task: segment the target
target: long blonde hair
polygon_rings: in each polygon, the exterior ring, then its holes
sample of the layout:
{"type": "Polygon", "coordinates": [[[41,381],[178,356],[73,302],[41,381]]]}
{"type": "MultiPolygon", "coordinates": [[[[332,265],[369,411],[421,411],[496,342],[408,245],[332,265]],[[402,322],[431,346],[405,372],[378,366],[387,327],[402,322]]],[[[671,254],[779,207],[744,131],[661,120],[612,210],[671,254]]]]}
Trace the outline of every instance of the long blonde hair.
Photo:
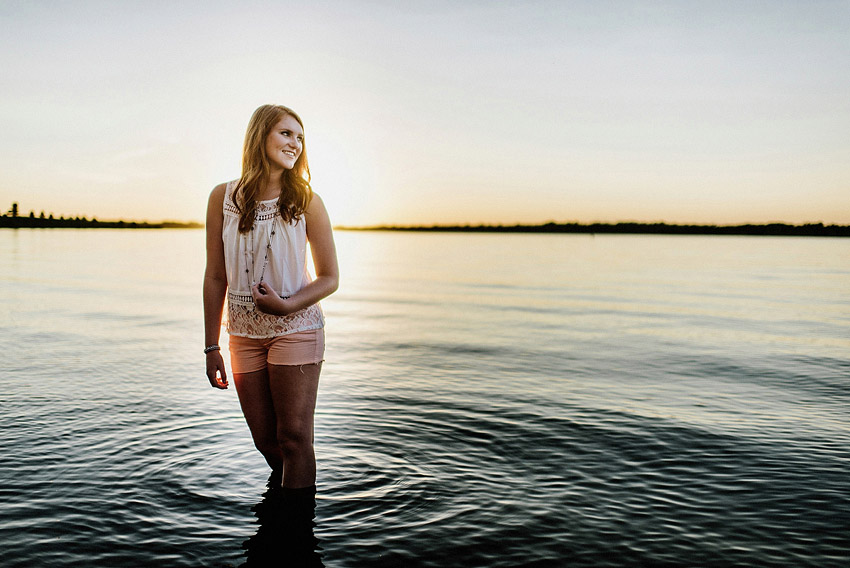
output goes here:
{"type": "MultiPolygon", "coordinates": [[[[249,122],[243,147],[242,166],[242,173],[234,192],[233,201],[239,212],[239,232],[249,232],[254,224],[259,195],[262,190],[262,184],[270,177],[270,167],[265,148],[266,140],[273,127],[285,116],[291,116],[303,127],[302,119],[290,108],[280,105],[263,105],[256,109],[249,122]]],[[[292,169],[284,171],[281,178],[281,190],[278,204],[281,216],[287,222],[297,221],[305,212],[312,198],[312,192],[306,148],[306,143],[302,140],[302,150],[292,169]]]]}

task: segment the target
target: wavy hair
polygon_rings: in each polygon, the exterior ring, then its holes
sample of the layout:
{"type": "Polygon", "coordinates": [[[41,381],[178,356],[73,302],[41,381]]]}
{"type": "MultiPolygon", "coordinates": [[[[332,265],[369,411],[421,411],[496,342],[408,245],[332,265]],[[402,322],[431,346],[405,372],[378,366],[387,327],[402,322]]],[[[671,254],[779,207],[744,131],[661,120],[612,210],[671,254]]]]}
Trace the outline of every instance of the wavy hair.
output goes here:
{"type": "MultiPolygon", "coordinates": [[[[239,231],[244,233],[250,231],[253,226],[262,185],[270,177],[270,167],[265,148],[268,135],[276,124],[287,115],[293,117],[303,129],[303,123],[300,117],[290,108],[280,105],[263,105],[256,109],[249,122],[243,147],[242,166],[242,173],[234,192],[233,201],[239,213],[239,231]]],[[[281,177],[281,190],[278,204],[281,216],[288,223],[298,220],[305,212],[312,198],[311,178],[307,159],[306,144],[302,139],[302,150],[292,169],[284,171],[281,177]]]]}

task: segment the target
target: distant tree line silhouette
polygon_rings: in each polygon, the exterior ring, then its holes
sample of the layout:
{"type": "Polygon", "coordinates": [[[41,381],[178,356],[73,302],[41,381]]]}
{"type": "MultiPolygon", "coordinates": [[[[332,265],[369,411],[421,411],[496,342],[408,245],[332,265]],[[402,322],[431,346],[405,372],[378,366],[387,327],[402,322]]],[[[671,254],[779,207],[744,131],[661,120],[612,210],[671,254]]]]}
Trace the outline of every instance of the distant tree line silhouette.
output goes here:
{"type": "Polygon", "coordinates": [[[406,226],[338,227],[345,230],[372,230],[426,232],[467,232],[490,233],[564,233],[587,234],[655,234],[678,235],[744,235],[767,236],[804,236],[845,237],[850,236],[850,226],[842,225],[825,225],[821,223],[814,223],[795,225],[781,223],[736,225],[732,226],[704,225],[687,225],[669,224],[661,222],[653,223],[624,222],[618,223],[593,223],[589,224],[548,222],[544,224],[534,225],[517,224],[513,225],[452,225],[406,226]]]}
{"type": "Polygon", "coordinates": [[[18,203],[13,203],[9,211],[0,217],[0,228],[142,228],[146,229],[159,228],[192,228],[203,227],[201,223],[163,222],[159,223],[115,221],[99,221],[95,218],[79,217],[67,217],[61,216],[57,218],[51,213],[46,216],[43,210],[37,217],[34,211],[30,211],[28,216],[19,215],[18,203]]]}
{"type": "MultiPolygon", "coordinates": [[[[530,225],[525,224],[503,225],[450,225],[406,226],[386,225],[366,227],[336,227],[342,230],[431,232],[525,233],[623,234],[709,235],[799,236],[850,237],[850,226],[818,223],[795,225],[780,223],[732,225],[708,225],[624,222],[616,223],[593,223],[589,224],[548,222],[544,224],[530,225]]],[[[0,217],[0,228],[200,228],[203,224],[192,222],[163,222],[159,223],[114,221],[99,221],[95,218],[77,217],[55,217],[52,213],[46,216],[43,210],[37,217],[32,210],[28,216],[19,216],[17,203],[13,203],[9,211],[0,217]]]]}

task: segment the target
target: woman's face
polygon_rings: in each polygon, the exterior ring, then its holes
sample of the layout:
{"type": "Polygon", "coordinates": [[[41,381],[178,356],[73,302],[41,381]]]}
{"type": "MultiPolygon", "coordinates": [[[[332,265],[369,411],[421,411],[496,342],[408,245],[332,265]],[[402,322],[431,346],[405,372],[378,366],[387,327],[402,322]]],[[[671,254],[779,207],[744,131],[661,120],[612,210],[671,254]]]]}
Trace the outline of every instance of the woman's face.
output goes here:
{"type": "Polygon", "coordinates": [[[303,144],[303,130],[297,120],[290,115],[286,115],[272,128],[267,137],[265,147],[266,154],[272,168],[292,169],[301,153],[303,144]]]}

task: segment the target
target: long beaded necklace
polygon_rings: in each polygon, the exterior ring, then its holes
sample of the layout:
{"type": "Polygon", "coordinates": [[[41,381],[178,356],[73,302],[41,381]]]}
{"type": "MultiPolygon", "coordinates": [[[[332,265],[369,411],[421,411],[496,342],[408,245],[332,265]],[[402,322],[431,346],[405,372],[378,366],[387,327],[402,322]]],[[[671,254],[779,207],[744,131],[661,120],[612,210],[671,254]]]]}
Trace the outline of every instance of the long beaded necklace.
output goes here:
{"type": "Polygon", "coordinates": [[[245,271],[251,286],[259,283],[263,281],[265,270],[268,264],[269,254],[272,244],[272,240],[275,234],[274,219],[268,225],[268,233],[267,244],[265,251],[263,263],[258,282],[254,278],[255,274],[254,269],[254,245],[255,229],[252,228],[250,235],[250,244],[246,241],[245,258],[246,256],[246,267],[245,271]]]}

